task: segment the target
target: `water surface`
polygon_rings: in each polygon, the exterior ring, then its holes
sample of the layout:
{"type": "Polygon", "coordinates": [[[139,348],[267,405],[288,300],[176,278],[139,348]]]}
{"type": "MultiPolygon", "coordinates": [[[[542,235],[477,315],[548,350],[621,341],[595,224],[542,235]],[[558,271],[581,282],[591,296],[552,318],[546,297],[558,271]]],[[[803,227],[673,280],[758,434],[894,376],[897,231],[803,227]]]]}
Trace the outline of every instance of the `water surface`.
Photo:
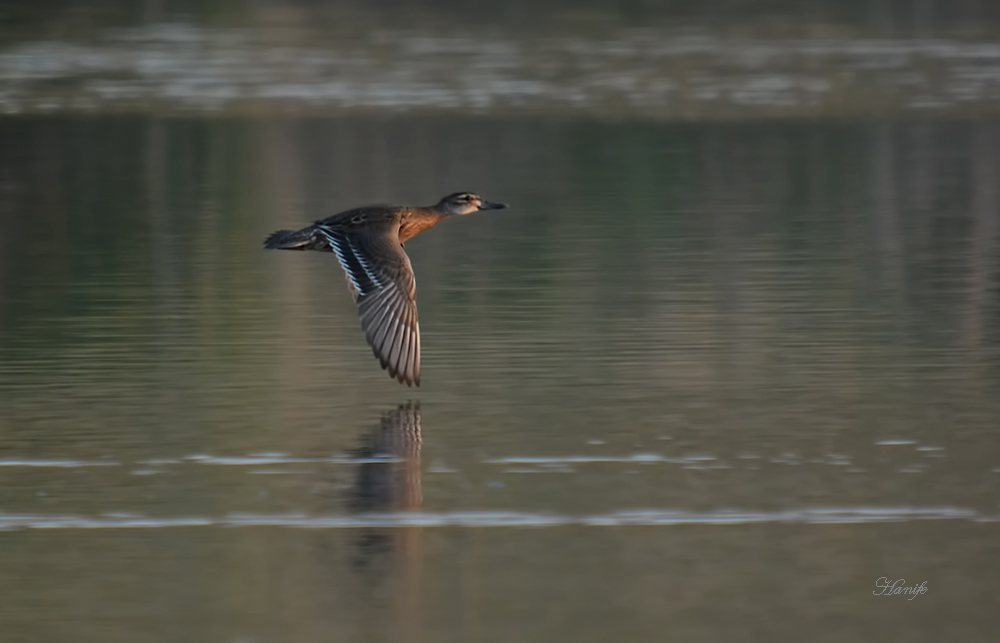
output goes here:
{"type": "Polygon", "coordinates": [[[610,640],[941,639],[988,640],[995,627],[1000,465],[1000,316],[998,280],[1000,130],[993,122],[821,123],[686,126],[533,119],[398,117],[304,120],[9,119],[0,121],[0,615],[8,641],[610,640]],[[369,201],[426,203],[455,190],[475,190],[512,208],[450,222],[406,244],[417,275],[424,359],[422,388],[405,389],[384,375],[365,344],[340,269],[330,255],[261,251],[264,236],[369,201]],[[912,601],[871,594],[880,576],[927,582],[930,591],[912,601]]]}

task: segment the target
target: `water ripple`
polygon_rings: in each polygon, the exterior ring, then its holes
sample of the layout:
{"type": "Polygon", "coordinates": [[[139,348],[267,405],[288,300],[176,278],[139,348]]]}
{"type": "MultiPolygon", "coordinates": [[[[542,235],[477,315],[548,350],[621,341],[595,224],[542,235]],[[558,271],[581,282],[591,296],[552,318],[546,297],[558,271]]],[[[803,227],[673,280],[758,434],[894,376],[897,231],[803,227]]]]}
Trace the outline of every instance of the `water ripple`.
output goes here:
{"type": "Polygon", "coordinates": [[[676,510],[646,510],[614,512],[606,514],[581,516],[517,512],[407,512],[330,516],[310,516],[302,514],[231,514],[220,518],[200,517],[153,518],[130,515],[106,515],[102,517],[87,517],[68,515],[0,515],[0,530],[41,529],[112,529],[214,527],[249,527],[270,526],[294,528],[327,529],[424,527],[544,527],[567,526],[664,526],[689,524],[726,525],[773,523],[823,524],[836,523],[882,523],[924,520],[961,520],[977,522],[1000,522],[1000,516],[986,515],[971,509],[951,507],[914,507],[880,508],[859,507],[855,508],[814,508],[773,512],[730,510],[699,512],[676,510]]]}
{"type": "Polygon", "coordinates": [[[673,458],[651,453],[640,453],[627,456],[574,456],[552,457],[534,457],[526,456],[497,458],[483,460],[489,464],[532,464],[541,465],[583,463],[655,463],[694,464],[718,460],[713,456],[689,456],[673,458]]]}
{"type": "Polygon", "coordinates": [[[120,466],[121,463],[113,461],[94,461],[72,460],[42,460],[20,459],[8,459],[6,460],[0,460],[0,467],[28,467],[51,468],[68,468],[91,467],[114,466],[120,466]]]}

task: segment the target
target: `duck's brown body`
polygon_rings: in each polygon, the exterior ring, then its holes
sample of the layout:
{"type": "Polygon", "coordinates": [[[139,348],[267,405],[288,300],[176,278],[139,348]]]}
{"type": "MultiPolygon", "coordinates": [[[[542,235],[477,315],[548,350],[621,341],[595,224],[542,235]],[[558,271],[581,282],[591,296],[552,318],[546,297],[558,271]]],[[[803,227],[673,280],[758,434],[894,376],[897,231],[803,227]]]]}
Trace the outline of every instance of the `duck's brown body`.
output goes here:
{"type": "Polygon", "coordinates": [[[504,204],[490,203],[471,193],[455,193],[444,198],[435,206],[415,207],[381,205],[364,207],[341,212],[300,230],[275,232],[263,243],[266,249],[308,250],[335,252],[346,273],[349,288],[358,308],[362,326],[368,342],[383,368],[401,382],[420,385],[420,339],[417,319],[415,280],[409,260],[402,248],[403,243],[452,216],[469,214],[480,210],[505,208],[504,204]]]}
{"type": "Polygon", "coordinates": [[[333,215],[299,231],[279,231],[269,236],[265,243],[265,248],[272,249],[334,251],[327,236],[321,233],[320,228],[363,234],[367,230],[384,230],[384,228],[395,228],[399,242],[403,243],[452,216],[427,207],[413,207],[386,205],[375,205],[349,210],[333,215]]]}
{"type": "Polygon", "coordinates": [[[432,228],[450,216],[422,208],[401,210],[400,217],[400,228],[398,233],[401,244],[416,236],[432,228]]]}

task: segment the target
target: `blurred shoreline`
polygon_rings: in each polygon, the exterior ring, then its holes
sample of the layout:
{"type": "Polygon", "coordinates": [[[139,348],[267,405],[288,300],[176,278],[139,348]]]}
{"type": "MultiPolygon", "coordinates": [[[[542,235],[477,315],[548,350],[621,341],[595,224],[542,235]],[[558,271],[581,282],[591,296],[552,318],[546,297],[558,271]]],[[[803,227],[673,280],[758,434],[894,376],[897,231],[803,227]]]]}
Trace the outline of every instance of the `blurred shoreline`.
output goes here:
{"type": "Polygon", "coordinates": [[[106,31],[86,42],[42,39],[0,46],[0,114],[65,114],[116,113],[218,115],[320,115],[409,112],[499,115],[548,115],[661,120],[736,120],[762,118],[971,117],[996,115],[1000,110],[1000,43],[936,39],[879,39],[857,38],[755,39],[625,28],[598,36],[547,36],[493,32],[476,35],[448,30],[446,35],[418,28],[403,31],[371,30],[330,39],[285,28],[210,28],[181,23],[165,23],[106,31]]]}

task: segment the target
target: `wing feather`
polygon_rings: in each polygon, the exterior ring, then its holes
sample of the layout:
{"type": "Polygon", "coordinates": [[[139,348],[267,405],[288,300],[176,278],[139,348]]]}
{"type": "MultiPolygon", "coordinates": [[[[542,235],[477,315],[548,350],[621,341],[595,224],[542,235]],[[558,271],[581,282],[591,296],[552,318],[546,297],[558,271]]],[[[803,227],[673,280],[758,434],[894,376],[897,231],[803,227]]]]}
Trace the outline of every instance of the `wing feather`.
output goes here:
{"type": "Polygon", "coordinates": [[[410,353],[409,348],[411,341],[412,316],[410,311],[406,311],[406,318],[405,323],[400,330],[400,344],[399,359],[397,365],[398,376],[405,381],[410,381],[409,370],[409,365],[410,353]]]}
{"type": "Polygon", "coordinates": [[[414,322],[413,336],[415,347],[414,352],[411,358],[411,365],[413,369],[411,374],[413,380],[418,387],[420,383],[421,344],[421,340],[418,322],[415,317],[414,322]]]}
{"type": "Polygon", "coordinates": [[[357,304],[360,321],[368,342],[383,369],[387,370],[391,376],[408,385],[419,384],[420,365],[419,334],[415,280],[410,263],[398,239],[398,223],[389,222],[381,226],[370,225],[356,229],[318,224],[319,230],[327,237],[348,277],[348,284],[357,304]]]}
{"type": "Polygon", "coordinates": [[[398,359],[399,338],[401,334],[402,314],[406,311],[394,311],[393,320],[390,332],[386,334],[384,342],[388,370],[391,376],[396,377],[396,366],[398,359]]]}

